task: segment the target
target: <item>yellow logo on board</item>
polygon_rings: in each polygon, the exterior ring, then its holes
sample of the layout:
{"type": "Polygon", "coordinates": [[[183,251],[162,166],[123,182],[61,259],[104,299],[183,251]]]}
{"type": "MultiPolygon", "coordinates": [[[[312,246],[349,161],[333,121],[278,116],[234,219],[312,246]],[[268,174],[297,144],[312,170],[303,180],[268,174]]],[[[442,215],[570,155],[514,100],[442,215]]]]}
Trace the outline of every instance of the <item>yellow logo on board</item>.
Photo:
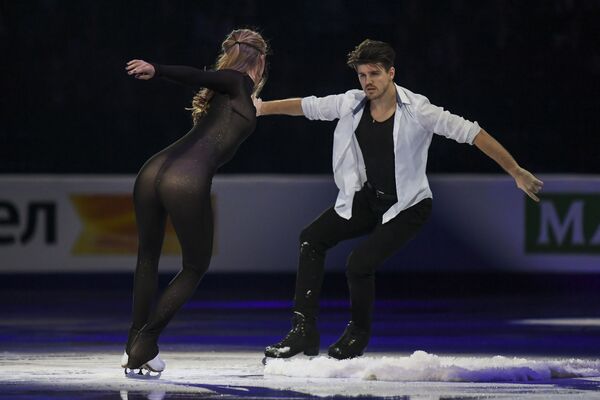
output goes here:
{"type": "MultiPolygon", "coordinates": [[[[138,237],[132,196],[128,194],[83,194],[69,196],[81,221],[82,229],[72,249],[72,254],[77,255],[136,255],[138,247],[138,237]]],[[[162,253],[166,255],[177,255],[181,253],[175,230],[167,217],[162,253]]],[[[214,205],[214,199],[211,194],[211,201],[214,205]]],[[[213,243],[213,254],[216,247],[213,243]]]]}

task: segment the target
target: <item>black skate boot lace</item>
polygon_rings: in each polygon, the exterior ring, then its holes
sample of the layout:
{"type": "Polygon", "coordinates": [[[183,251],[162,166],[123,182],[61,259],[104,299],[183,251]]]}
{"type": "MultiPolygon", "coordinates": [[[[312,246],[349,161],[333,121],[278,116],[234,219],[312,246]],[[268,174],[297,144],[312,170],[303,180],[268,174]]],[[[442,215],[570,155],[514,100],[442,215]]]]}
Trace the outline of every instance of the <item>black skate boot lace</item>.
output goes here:
{"type": "Polygon", "coordinates": [[[356,327],[352,324],[349,324],[344,333],[339,344],[349,347],[356,343],[358,339],[361,334],[361,330],[356,327]]]}
{"type": "Polygon", "coordinates": [[[291,330],[287,334],[282,341],[277,344],[277,347],[283,347],[287,346],[288,342],[293,340],[298,335],[302,336],[306,336],[306,319],[302,318],[295,317],[291,330]]]}

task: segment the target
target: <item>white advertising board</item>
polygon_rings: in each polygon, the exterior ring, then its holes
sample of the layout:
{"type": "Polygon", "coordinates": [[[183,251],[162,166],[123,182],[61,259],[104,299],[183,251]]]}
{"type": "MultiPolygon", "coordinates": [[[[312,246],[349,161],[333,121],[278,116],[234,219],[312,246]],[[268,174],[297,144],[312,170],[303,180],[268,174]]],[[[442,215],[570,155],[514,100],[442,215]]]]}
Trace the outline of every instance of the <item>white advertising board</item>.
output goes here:
{"type": "MultiPolygon", "coordinates": [[[[542,176],[545,185],[541,203],[535,203],[526,197],[508,176],[431,176],[430,181],[434,196],[432,217],[415,239],[387,262],[385,268],[434,271],[499,270],[534,272],[600,272],[600,176],[542,176]]],[[[137,248],[137,236],[131,197],[134,176],[2,176],[0,180],[0,273],[57,272],[133,272],[137,248]]],[[[264,176],[240,175],[214,177],[212,198],[215,221],[215,240],[211,270],[217,272],[293,272],[296,268],[299,232],[334,202],[337,192],[331,176],[264,176]]],[[[167,227],[160,271],[177,271],[180,267],[180,256],[175,231],[167,227]]],[[[341,271],[354,242],[339,245],[328,253],[327,268],[341,271]]]]}

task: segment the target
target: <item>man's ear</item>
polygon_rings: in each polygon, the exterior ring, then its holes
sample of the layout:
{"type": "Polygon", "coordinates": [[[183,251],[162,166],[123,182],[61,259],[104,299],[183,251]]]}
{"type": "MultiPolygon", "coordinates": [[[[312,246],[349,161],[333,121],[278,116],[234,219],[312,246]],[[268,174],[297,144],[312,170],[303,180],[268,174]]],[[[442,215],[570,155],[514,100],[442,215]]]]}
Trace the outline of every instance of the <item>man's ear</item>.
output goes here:
{"type": "Polygon", "coordinates": [[[388,72],[391,79],[393,80],[395,76],[395,68],[393,67],[392,66],[388,72]]]}

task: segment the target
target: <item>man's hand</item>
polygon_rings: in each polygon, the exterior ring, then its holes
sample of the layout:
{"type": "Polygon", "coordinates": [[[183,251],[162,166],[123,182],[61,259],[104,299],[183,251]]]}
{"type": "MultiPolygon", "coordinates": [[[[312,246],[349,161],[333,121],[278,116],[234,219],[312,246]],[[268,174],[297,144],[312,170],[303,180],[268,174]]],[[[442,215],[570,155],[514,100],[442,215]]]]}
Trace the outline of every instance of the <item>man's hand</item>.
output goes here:
{"type": "Polygon", "coordinates": [[[520,167],[518,167],[516,171],[513,175],[518,188],[522,190],[532,199],[537,202],[539,202],[539,198],[535,195],[540,192],[543,186],[543,182],[535,177],[535,176],[528,171],[520,167]]]}
{"type": "Polygon", "coordinates": [[[154,77],[156,72],[154,66],[142,60],[132,60],[127,63],[126,70],[129,75],[134,75],[135,79],[148,80],[154,77]]]}
{"type": "Polygon", "coordinates": [[[257,98],[253,95],[254,96],[251,96],[254,106],[256,110],[256,115],[257,117],[263,114],[261,112],[262,110],[262,100],[261,98],[257,98]]]}

